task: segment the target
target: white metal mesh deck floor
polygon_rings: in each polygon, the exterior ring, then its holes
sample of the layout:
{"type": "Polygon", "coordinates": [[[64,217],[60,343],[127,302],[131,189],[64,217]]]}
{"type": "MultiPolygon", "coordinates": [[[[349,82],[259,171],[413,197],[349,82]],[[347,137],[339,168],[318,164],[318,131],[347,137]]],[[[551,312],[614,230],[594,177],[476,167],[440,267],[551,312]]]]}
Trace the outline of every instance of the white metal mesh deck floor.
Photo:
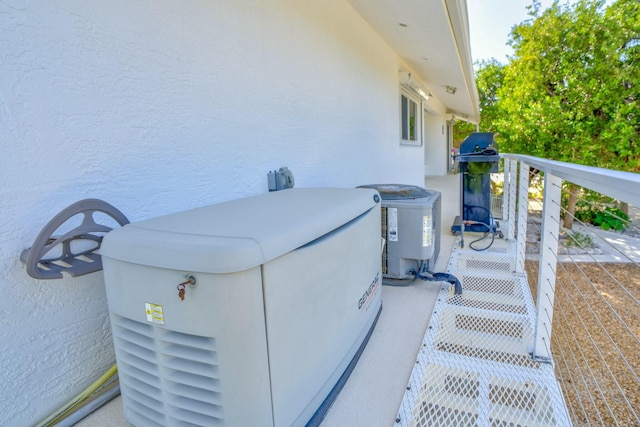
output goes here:
{"type": "Polygon", "coordinates": [[[445,426],[460,425],[502,427],[529,426],[565,426],[571,424],[561,391],[554,374],[552,365],[531,360],[529,353],[534,336],[535,310],[526,276],[514,274],[515,243],[497,238],[488,250],[480,252],[455,246],[447,269],[462,282],[463,292],[462,296],[454,296],[447,283],[441,290],[399,410],[395,426],[445,426]]]}

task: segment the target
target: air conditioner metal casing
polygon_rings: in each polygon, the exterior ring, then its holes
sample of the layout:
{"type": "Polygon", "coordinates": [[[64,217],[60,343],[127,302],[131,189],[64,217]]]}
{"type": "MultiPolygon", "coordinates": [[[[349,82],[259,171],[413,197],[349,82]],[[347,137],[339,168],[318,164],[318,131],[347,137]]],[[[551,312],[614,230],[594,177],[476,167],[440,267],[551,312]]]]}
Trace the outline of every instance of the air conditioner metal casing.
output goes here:
{"type": "Polygon", "coordinates": [[[441,226],[441,193],[434,190],[428,190],[417,186],[396,184],[375,184],[361,187],[375,189],[381,194],[381,235],[387,241],[382,256],[382,267],[383,277],[391,279],[407,279],[415,277],[409,271],[418,270],[422,262],[427,262],[429,268],[433,269],[440,250],[441,226]]]}

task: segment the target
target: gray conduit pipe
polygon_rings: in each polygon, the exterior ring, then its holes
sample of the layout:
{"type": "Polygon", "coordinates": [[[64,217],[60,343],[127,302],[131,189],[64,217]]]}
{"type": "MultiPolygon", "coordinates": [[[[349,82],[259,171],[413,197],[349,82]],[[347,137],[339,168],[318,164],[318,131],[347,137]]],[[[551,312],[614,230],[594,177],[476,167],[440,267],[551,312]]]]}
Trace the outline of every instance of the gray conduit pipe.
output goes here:
{"type": "Polygon", "coordinates": [[[115,385],[103,391],[102,394],[90,402],[56,424],[56,426],[63,427],[70,427],[74,425],[97,410],[98,409],[116,397],[120,394],[120,385],[114,382],[115,385]]]}

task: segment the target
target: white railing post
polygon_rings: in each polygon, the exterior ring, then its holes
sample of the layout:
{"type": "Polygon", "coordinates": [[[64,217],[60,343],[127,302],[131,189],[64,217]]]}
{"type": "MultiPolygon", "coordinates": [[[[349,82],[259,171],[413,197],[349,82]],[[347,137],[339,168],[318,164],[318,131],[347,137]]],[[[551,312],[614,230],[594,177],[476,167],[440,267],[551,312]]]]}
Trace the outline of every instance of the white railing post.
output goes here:
{"type": "Polygon", "coordinates": [[[511,161],[510,166],[509,193],[510,193],[508,210],[509,223],[508,221],[507,239],[512,241],[515,237],[516,223],[516,211],[517,189],[517,175],[518,161],[511,161]]]}
{"type": "Polygon", "coordinates": [[[529,167],[525,162],[520,162],[518,197],[518,214],[517,227],[516,250],[516,257],[515,272],[519,274],[523,274],[525,270],[526,242],[527,234],[528,208],[529,167]]]}
{"type": "Polygon", "coordinates": [[[508,213],[509,215],[508,209],[510,196],[509,191],[509,185],[510,175],[509,177],[510,169],[510,164],[512,160],[503,157],[503,189],[502,212],[502,222],[506,224],[509,220],[508,213]]]}
{"type": "Polygon", "coordinates": [[[553,312],[556,277],[558,241],[560,222],[560,212],[562,179],[546,171],[544,177],[544,188],[542,222],[542,233],[540,247],[540,255],[537,291],[537,316],[534,347],[532,356],[536,360],[550,362],[552,359],[551,355],[550,342],[552,327],[553,312]]]}

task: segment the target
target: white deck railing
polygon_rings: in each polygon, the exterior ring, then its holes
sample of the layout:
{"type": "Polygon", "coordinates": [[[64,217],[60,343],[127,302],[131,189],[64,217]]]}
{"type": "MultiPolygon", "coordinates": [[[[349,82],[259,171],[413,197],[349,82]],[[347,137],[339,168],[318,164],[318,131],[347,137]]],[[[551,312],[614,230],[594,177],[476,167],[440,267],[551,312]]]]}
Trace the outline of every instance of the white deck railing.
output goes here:
{"type": "Polygon", "coordinates": [[[627,270],[638,270],[622,279],[611,271],[612,267],[594,257],[585,261],[598,267],[611,283],[606,287],[593,284],[593,272],[571,257],[567,259],[574,264],[559,263],[559,246],[562,215],[571,215],[561,205],[563,183],[568,182],[597,192],[633,206],[640,206],[640,174],[616,171],[548,160],[529,156],[504,154],[504,172],[503,222],[506,226],[505,239],[517,239],[516,272],[524,273],[526,267],[527,228],[530,206],[529,189],[530,167],[544,174],[543,196],[541,200],[541,226],[537,274],[529,274],[529,280],[535,279],[532,288],[537,288],[537,318],[531,356],[537,361],[555,363],[555,371],[563,390],[574,424],[579,425],[640,425],[640,399],[637,395],[640,384],[640,285],[635,278],[640,277],[638,259],[640,244],[629,237],[631,244],[615,246],[621,260],[627,262],[627,270]],[[569,270],[578,272],[572,276],[569,270]],[[579,283],[587,283],[584,289],[579,283]],[[621,313],[620,306],[627,308],[621,313]]]}

